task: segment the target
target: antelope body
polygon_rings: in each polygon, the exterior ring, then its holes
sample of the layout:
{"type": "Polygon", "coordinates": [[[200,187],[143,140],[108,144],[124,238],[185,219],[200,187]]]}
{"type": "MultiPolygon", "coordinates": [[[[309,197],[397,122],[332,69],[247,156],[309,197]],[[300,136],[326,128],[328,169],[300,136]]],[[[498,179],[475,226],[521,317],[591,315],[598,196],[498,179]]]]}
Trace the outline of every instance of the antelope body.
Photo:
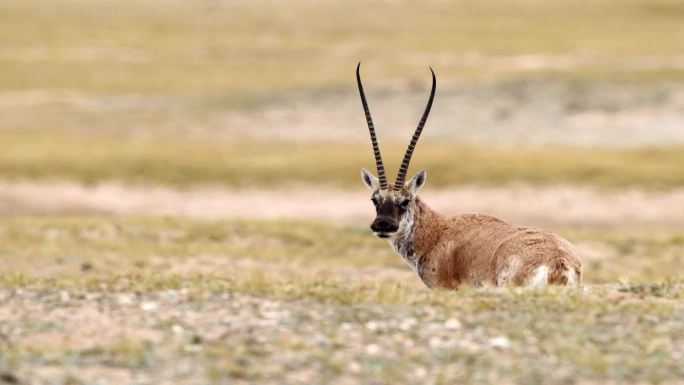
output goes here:
{"type": "Polygon", "coordinates": [[[430,111],[436,90],[436,77],[432,70],[432,88],[428,104],[409,145],[401,165],[397,179],[393,186],[388,185],[372,120],[359,74],[360,62],[356,69],[357,82],[370,133],[378,173],[377,177],[364,168],[361,173],[363,181],[372,191],[371,199],[375,205],[377,216],[370,226],[376,236],[387,239],[396,252],[406,261],[429,288],[456,288],[463,284],[475,286],[528,286],[540,286],[548,284],[571,285],[580,283],[582,267],[578,252],[570,242],[555,234],[540,230],[511,225],[492,216],[481,214],[469,214],[446,217],[434,211],[417,196],[417,192],[426,182],[425,170],[418,171],[407,183],[405,179],[411,157],[430,111]]]}

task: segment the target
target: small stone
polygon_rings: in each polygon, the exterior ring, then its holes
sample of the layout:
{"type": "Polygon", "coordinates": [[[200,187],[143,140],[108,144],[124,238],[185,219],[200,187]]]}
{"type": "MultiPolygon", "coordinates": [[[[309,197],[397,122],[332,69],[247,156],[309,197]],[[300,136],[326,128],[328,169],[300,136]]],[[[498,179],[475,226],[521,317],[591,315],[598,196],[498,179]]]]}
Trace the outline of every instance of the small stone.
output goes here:
{"type": "Polygon", "coordinates": [[[374,344],[370,344],[366,346],[366,353],[372,355],[378,354],[380,350],[380,348],[378,345],[374,344]]]}
{"type": "Polygon", "coordinates": [[[404,331],[408,331],[409,330],[416,324],[416,320],[413,318],[407,318],[409,319],[402,320],[400,324],[399,325],[399,329],[404,331]]]}
{"type": "Polygon", "coordinates": [[[127,294],[119,294],[117,297],[117,301],[119,304],[120,305],[128,305],[132,304],[133,300],[132,296],[127,294]]]}
{"type": "Polygon", "coordinates": [[[509,348],[511,344],[509,339],[507,337],[503,336],[499,336],[497,337],[491,338],[488,342],[492,347],[497,348],[504,349],[509,348]]]}
{"type": "Polygon", "coordinates": [[[445,328],[453,330],[458,329],[460,329],[462,325],[461,324],[457,319],[453,318],[446,320],[444,327],[445,325],[445,328]]]}
{"type": "Polygon", "coordinates": [[[352,324],[347,322],[343,322],[345,323],[340,324],[340,330],[345,331],[349,331],[353,329],[352,324]]]}
{"type": "Polygon", "coordinates": [[[171,328],[172,332],[175,334],[179,334],[183,333],[183,329],[182,326],[178,325],[179,324],[174,324],[171,328]]]}
{"type": "Polygon", "coordinates": [[[148,312],[156,310],[159,306],[158,303],[154,302],[143,302],[141,305],[141,309],[148,312]]]}
{"type": "Polygon", "coordinates": [[[427,374],[427,370],[423,367],[419,367],[415,369],[414,373],[417,377],[422,378],[426,376],[427,374]]]}
{"type": "Polygon", "coordinates": [[[59,295],[62,302],[66,302],[70,300],[70,294],[66,291],[61,291],[59,295]]]}
{"type": "Polygon", "coordinates": [[[366,323],[365,326],[368,330],[373,332],[378,330],[379,326],[376,322],[372,321],[370,321],[366,323]]]}
{"type": "Polygon", "coordinates": [[[319,345],[323,345],[327,344],[329,340],[325,335],[321,334],[318,334],[313,337],[313,341],[317,344],[319,345]]]}

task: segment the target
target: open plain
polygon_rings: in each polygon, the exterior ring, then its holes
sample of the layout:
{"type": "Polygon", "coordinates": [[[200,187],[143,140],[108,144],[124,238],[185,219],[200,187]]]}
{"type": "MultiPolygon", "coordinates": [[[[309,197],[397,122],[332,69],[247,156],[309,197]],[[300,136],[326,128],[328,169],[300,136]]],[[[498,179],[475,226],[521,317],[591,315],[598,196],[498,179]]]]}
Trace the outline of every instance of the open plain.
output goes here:
{"type": "Polygon", "coordinates": [[[624,0],[556,2],[525,0],[495,2],[449,1],[138,1],[7,0],[0,3],[0,385],[151,384],[679,384],[684,383],[684,17],[684,6],[677,0],[624,0]],[[569,238],[583,254],[584,284],[572,289],[463,288],[457,291],[428,290],[388,245],[369,232],[373,209],[359,176],[360,167],[372,168],[373,158],[353,75],[359,59],[389,176],[395,171],[427,96],[430,64],[438,75],[437,99],[409,172],[427,168],[428,180],[420,195],[443,213],[484,212],[514,223],[546,228],[569,238]]]}

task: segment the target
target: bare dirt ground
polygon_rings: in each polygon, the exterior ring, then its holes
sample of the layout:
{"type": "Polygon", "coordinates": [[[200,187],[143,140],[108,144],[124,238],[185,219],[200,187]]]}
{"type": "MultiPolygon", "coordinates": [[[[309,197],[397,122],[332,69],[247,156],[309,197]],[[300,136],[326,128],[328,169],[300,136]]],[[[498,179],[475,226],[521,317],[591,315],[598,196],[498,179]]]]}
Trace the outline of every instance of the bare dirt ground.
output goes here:
{"type": "MultiPolygon", "coordinates": [[[[273,189],[248,188],[239,190],[222,187],[196,187],[183,189],[155,186],[135,186],[110,183],[83,185],[70,182],[0,182],[0,216],[75,214],[101,214],[183,216],[212,219],[230,218],[293,219],[318,219],[349,223],[364,223],[372,217],[373,211],[365,190],[342,191],[320,187],[297,186],[273,189]]],[[[480,212],[491,214],[513,222],[531,225],[583,225],[628,227],[651,226],[675,227],[684,226],[684,189],[656,192],[633,190],[606,191],[587,187],[564,186],[540,187],[514,185],[505,187],[487,187],[469,186],[440,190],[426,189],[421,195],[433,208],[445,214],[480,212]]]]}

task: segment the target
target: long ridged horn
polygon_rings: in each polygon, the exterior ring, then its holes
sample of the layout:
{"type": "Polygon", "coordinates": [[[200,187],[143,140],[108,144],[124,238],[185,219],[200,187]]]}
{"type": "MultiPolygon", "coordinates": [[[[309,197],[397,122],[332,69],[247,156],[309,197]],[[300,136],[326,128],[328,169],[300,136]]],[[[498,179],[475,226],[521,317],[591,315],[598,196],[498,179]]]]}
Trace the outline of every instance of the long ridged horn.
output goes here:
{"type": "Polygon", "coordinates": [[[436,80],[435,73],[430,66],[430,70],[432,74],[432,87],[429,99],[426,108],[409,144],[400,167],[398,175],[394,185],[394,189],[398,190],[402,188],[405,180],[411,158],[428,116],[434,99],[436,88],[436,80]]]}
{"type": "Polygon", "coordinates": [[[369,130],[375,159],[381,189],[386,189],[388,185],[380,151],[375,132],[374,126],[363,88],[360,76],[360,61],[357,66],[356,73],[357,83],[369,130]]]}

